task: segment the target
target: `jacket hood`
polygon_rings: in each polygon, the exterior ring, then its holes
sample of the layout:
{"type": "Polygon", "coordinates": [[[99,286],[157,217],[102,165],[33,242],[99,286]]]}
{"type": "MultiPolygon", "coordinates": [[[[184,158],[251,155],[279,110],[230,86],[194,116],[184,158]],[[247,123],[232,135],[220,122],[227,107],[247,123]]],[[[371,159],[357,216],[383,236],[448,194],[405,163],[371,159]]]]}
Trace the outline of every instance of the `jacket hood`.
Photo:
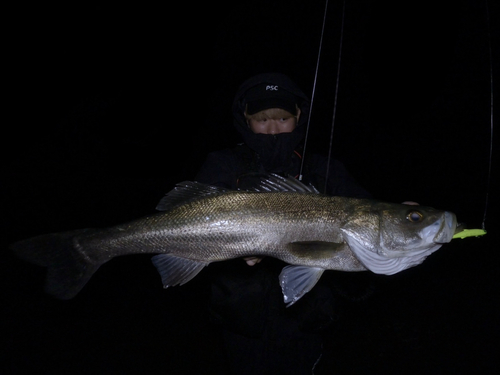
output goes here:
{"type": "Polygon", "coordinates": [[[310,100],[295,83],[286,75],[279,73],[266,73],[252,77],[243,83],[237,91],[233,104],[233,109],[234,125],[243,137],[245,143],[260,156],[262,163],[267,171],[272,172],[278,172],[287,166],[288,160],[293,152],[299,145],[305,137],[306,128],[310,107],[310,100]],[[244,116],[247,99],[246,95],[249,89],[264,83],[272,85],[276,85],[297,97],[297,104],[301,111],[299,122],[293,132],[275,135],[261,134],[256,134],[251,131],[244,116]]]}

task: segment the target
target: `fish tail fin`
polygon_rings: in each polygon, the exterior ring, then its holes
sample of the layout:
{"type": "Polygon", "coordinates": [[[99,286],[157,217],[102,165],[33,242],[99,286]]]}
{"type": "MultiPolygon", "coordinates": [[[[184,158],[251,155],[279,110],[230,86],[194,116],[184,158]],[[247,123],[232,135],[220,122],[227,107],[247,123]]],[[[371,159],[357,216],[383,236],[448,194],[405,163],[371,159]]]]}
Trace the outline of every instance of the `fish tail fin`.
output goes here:
{"type": "Polygon", "coordinates": [[[82,289],[95,272],[104,262],[97,262],[88,257],[82,249],[77,244],[74,240],[76,236],[85,233],[89,233],[93,229],[84,229],[67,232],[48,234],[39,236],[14,243],[10,247],[19,258],[29,262],[40,266],[47,267],[47,273],[45,287],[45,292],[59,299],[71,299],[82,289]]]}

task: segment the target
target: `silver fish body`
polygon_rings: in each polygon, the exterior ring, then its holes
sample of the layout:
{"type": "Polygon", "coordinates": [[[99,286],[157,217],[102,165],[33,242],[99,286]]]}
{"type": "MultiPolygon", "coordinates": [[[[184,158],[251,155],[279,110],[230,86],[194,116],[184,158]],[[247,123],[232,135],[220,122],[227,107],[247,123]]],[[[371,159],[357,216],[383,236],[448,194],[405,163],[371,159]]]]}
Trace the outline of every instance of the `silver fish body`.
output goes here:
{"type": "Polygon", "coordinates": [[[100,265],[117,256],[142,253],[160,254],[153,257],[153,262],[160,272],[164,286],[181,285],[192,279],[209,263],[247,256],[273,256],[291,265],[283,269],[280,280],[286,303],[292,304],[313,287],[324,270],[353,271],[370,270],[377,273],[392,274],[420,263],[444,243],[451,241],[456,227],[455,214],[426,207],[401,205],[370,200],[321,195],[293,180],[272,175],[263,181],[259,192],[233,191],[191,182],[181,183],[159,203],[160,213],[106,229],[87,229],[78,231],[40,236],[13,245],[14,250],[23,258],[49,268],[46,291],[60,298],[71,298],[81,289],[100,265]]]}

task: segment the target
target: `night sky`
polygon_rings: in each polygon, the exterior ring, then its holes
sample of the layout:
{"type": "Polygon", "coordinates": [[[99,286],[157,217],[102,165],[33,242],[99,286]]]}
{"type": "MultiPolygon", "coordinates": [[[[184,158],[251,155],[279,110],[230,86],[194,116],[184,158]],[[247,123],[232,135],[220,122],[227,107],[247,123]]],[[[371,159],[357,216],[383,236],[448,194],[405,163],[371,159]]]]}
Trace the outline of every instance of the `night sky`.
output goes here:
{"type": "MultiPolygon", "coordinates": [[[[210,275],[221,265],[211,265],[186,286],[164,290],[149,256],[128,256],[105,264],[75,299],[61,302],[43,294],[44,270],[16,259],[7,248],[8,243],[40,234],[89,227],[105,227],[153,213],[158,200],[178,182],[193,179],[209,152],[232,146],[241,141],[232,124],[231,104],[236,90],[245,79],[262,72],[281,72],[291,76],[308,95],[312,94],[325,2],[288,0],[214,2],[161,5],[38,5],[15,13],[8,76],[14,81],[4,122],[4,157],[2,177],[2,257],[0,261],[2,282],[0,374],[226,374],[217,354],[222,345],[218,328],[210,323],[206,307],[210,275]]],[[[498,134],[494,135],[491,185],[487,185],[490,150],[490,66],[486,1],[423,0],[416,2],[347,1],[342,29],[342,2],[329,1],[312,116],[308,149],[328,154],[339,57],[339,40],[343,34],[336,117],[331,151],[375,198],[395,202],[410,200],[453,212],[471,228],[481,228],[488,190],[486,237],[452,241],[417,267],[390,277],[368,274],[335,274],[341,284],[369,283],[375,292],[361,301],[342,301],[316,374],[471,374],[491,374],[500,371],[498,358],[500,305],[497,220],[498,198],[498,134]]],[[[498,5],[489,0],[495,81],[499,74],[498,5]]]]}

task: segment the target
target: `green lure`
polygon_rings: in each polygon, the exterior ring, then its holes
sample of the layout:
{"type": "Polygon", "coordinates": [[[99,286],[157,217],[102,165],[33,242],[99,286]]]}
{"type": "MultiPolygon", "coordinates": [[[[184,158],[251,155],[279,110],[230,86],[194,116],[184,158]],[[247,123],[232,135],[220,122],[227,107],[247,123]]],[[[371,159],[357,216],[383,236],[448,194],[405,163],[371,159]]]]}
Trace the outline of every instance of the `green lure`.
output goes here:
{"type": "Polygon", "coordinates": [[[487,233],[485,230],[481,229],[465,229],[455,234],[452,238],[454,239],[459,238],[463,239],[467,237],[477,237],[485,235],[487,233]]]}

